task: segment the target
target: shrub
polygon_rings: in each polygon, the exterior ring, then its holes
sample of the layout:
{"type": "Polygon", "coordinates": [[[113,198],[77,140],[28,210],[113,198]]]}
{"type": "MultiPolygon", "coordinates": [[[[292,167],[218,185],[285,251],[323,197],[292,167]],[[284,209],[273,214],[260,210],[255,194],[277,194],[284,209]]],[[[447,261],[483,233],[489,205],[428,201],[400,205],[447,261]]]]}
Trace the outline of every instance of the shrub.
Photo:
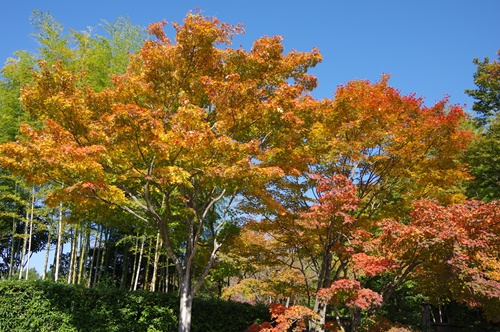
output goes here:
{"type": "MultiPolygon", "coordinates": [[[[132,292],[111,287],[90,288],[43,281],[19,281],[0,281],[0,331],[25,331],[104,332],[116,331],[123,332],[142,332],[177,331],[178,298],[174,293],[168,294],[139,291],[132,292]]],[[[231,331],[229,332],[242,331],[256,321],[269,319],[266,307],[219,300],[197,298],[193,304],[192,332],[231,331]]]]}

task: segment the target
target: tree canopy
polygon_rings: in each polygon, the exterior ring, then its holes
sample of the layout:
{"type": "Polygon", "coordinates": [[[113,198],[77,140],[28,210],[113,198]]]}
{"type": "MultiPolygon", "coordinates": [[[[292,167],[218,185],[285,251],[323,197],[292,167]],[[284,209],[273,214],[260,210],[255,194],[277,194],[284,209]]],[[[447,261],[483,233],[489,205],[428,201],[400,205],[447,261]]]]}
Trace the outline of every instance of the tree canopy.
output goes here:
{"type": "MultiPolygon", "coordinates": [[[[307,72],[323,60],[318,50],[286,52],[280,36],[258,38],[250,49],[232,48],[231,41],[244,29],[195,12],[188,13],[182,23],[172,23],[176,34],[172,39],[164,33],[166,22],[152,23],[143,41],[141,31],[124,19],[102,25],[110,38],[79,31],[64,34],[61,24],[37,11],[33,20],[40,45],[40,58],[21,52],[3,68],[0,103],[5,126],[0,147],[0,166],[34,185],[52,185],[44,202],[58,208],[62,220],[62,204],[72,209],[70,220],[88,227],[80,233],[83,239],[91,230],[91,221],[104,225],[123,224],[135,241],[138,276],[146,242],[158,252],[161,244],[177,273],[180,298],[179,331],[190,331],[192,302],[207,278],[237,278],[224,292],[225,296],[255,301],[287,299],[287,306],[273,306],[274,330],[287,329],[293,322],[319,332],[325,329],[328,309],[341,327],[340,316],[349,315],[353,332],[360,325],[361,315],[374,318],[397,290],[413,281],[415,291],[436,305],[452,300],[483,309],[489,318],[494,319],[499,296],[498,209],[495,169],[496,150],[487,150],[497,142],[497,123],[492,121],[486,134],[478,140],[466,125],[466,112],[445,99],[427,107],[415,94],[404,95],[390,85],[386,74],[377,82],[354,80],[338,87],[332,99],[316,100],[310,95],[318,80],[307,72]],[[471,178],[462,156],[468,147],[471,154],[468,160],[479,184],[469,188],[488,203],[467,200],[462,186],[471,178]]],[[[478,63],[476,82],[480,90],[468,91],[482,104],[475,107],[487,117],[494,113],[495,88],[496,63],[478,63]]],[[[119,240],[130,248],[129,238],[119,240]]]]}

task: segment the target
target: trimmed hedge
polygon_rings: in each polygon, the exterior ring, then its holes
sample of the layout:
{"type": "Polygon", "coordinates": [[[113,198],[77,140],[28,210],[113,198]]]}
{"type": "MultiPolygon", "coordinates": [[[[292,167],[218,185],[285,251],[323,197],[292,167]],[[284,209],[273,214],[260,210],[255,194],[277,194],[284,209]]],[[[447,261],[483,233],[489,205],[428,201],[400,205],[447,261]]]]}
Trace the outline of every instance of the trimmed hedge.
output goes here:
{"type": "MultiPolygon", "coordinates": [[[[91,288],[41,281],[0,281],[0,331],[29,331],[100,332],[142,332],[177,331],[178,297],[172,294],[138,291],[133,292],[114,288],[91,288]]],[[[232,332],[243,331],[254,322],[270,319],[268,309],[264,306],[253,306],[246,304],[215,299],[204,299],[196,298],[193,305],[192,332],[232,332]]]]}

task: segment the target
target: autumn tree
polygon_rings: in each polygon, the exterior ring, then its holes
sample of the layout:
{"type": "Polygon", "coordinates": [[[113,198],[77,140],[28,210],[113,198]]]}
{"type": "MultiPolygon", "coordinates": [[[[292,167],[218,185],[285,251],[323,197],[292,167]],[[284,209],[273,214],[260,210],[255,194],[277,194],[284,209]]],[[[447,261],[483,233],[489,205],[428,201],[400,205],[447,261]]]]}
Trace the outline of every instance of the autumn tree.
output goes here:
{"type": "Polygon", "coordinates": [[[485,203],[478,201],[469,201],[444,207],[435,201],[424,200],[415,202],[410,221],[403,223],[398,220],[384,220],[380,222],[382,232],[369,244],[370,248],[366,251],[370,256],[373,263],[382,257],[387,261],[386,268],[379,270],[393,277],[382,289],[381,293],[385,302],[397,287],[406,281],[411,280],[417,283],[417,291],[427,296],[431,303],[440,304],[453,300],[475,307],[482,308],[488,319],[497,321],[499,316],[500,287],[499,270],[500,255],[498,251],[499,219],[499,201],[485,203]]]}
{"type": "Polygon", "coordinates": [[[265,191],[265,184],[271,180],[294,172],[304,166],[303,144],[308,111],[316,106],[308,93],[316,84],[315,79],[305,73],[322,58],[315,49],[310,53],[291,52],[284,55],[280,37],[265,37],[256,41],[250,51],[225,47],[242,28],[197,14],[189,13],[182,24],[173,24],[177,35],[172,42],[163,31],[163,23],[152,24],[149,29],[152,38],[147,40],[138,54],[133,56],[125,74],[113,76],[113,86],[100,91],[87,84],[84,72],[71,72],[61,60],[52,65],[41,62],[39,71],[34,72],[34,84],[23,89],[21,99],[25,108],[44,123],[42,129],[23,125],[23,140],[2,145],[2,165],[26,176],[29,181],[39,183],[50,181],[64,183],[58,194],[61,198],[89,197],[124,210],[159,230],[167,253],[174,262],[179,276],[180,300],[179,331],[189,331],[193,297],[201,286],[224,240],[228,224],[237,222],[230,213],[244,194],[265,191]],[[210,248],[210,253],[193,283],[194,265],[201,244],[210,248]],[[182,238],[182,247],[173,244],[176,238],[182,238]]]}
{"type": "MultiPolygon", "coordinates": [[[[370,265],[377,263],[357,254],[364,253],[363,242],[369,242],[378,229],[377,221],[383,218],[409,215],[414,200],[422,198],[435,198],[444,203],[460,202],[466,199],[458,185],[469,176],[459,159],[473,134],[464,127],[465,113],[460,107],[447,105],[446,99],[428,108],[416,95],[404,95],[388,84],[389,76],[384,76],[379,82],[353,81],[339,87],[333,99],[321,101],[320,111],[308,134],[309,156],[307,171],[275,181],[267,196],[254,199],[248,207],[250,211],[259,211],[258,206],[264,206],[259,219],[246,225],[247,232],[261,233],[266,242],[253,251],[266,259],[274,252],[281,263],[300,273],[302,282],[313,294],[341,279],[356,279],[355,268],[363,262],[370,265]]],[[[325,302],[317,299],[315,309],[325,317],[325,302]]],[[[247,237],[241,239],[255,247],[257,236],[247,237]]],[[[244,243],[237,248],[246,249],[244,243]]],[[[247,260],[244,253],[241,263],[247,260]]],[[[271,269],[276,269],[274,265],[267,265],[271,269]]],[[[267,262],[275,265],[277,260],[267,262]]],[[[261,268],[266,269],[264,260],[261,268]]]]}

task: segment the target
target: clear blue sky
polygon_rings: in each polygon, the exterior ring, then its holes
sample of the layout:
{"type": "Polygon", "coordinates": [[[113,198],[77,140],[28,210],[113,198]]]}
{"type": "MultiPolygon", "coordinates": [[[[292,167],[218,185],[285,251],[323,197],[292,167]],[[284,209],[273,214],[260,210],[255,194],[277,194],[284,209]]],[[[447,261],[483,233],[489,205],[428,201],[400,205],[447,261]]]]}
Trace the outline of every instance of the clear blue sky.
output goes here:
{"type": "Polygon", "coordinates": [[[331,97],[337,85],[356,79],[378,80],[383,73],[389,73],[392,77],[390,84],[406,94],[413,92],[424,98],[428,106],[448,94],[451,103],[472,106],[472,100],[463,93],[465,89],[474,87],[472,76],[475,70],[472,60],[476,57],[494,59],[500,46],[500,0],[378,0],[360,0],[356,1],[322,0],[297,1],[291,0],[250,0],[246,1],[212,0],[146,0],[138,1],[124,0],[78,1],[8,0],[2,7],[0,15],[0,28],[1,34],[0,61],[4,62],[15,51],[21,49],[33,50],[37,46],[30,35],[32,31],[29,20],[32,10],[36,9],[47,11],[66,27],[85,29],[89,26],[96,27],[104,20],[111,21],[120,16],[128,16],[133,23],[144,26],[164,19],[168,22],[181,21],[188,11],[199,7],[207,16],[215,16],[225,22],[246,24],[246,33],[235,40],[235,48],[241,44],[247,49],[256,38],[266,35],[283,35],[286,48],[306,52],[316,45],[325,59],[312,71],[319,79],[320,86],[313,94],[318,98],[331,97]]]}
{"type": "MultiPolygon", "coordinates": [[[[405,94],[414,93],[425,98],[426,104],[430,105],[448,95],[451,103],[471,108],[472,100],[463,93],[466,88],[474,88],[473,75],[475,68],[472,62],[474,57],[496,59],[496,53],[500,46],[500,0],[360,0],[356,1],[322,0],[297,1],[293,0],[249,0],[245,1],[213,0],[143,0],[139,1],[123,0],[80,1],[48,0],[5,0],[0,11],[0,59],[2,63],[18,49],[35,50],[37,45],[29,34],[33,32],[29,20],[33,9],[47,11],[66,27],[81,30],[90,26],[96,28],[104,20],[111,21],[120,16],[128,16],[134,24],[143,26],[163,20],[180,22],[189,10],[200,8],[207,16],[214,16],[228,23],[241,23],[245,25],[246,33],[235,39],[234,45],[249,48],[254,40],[264,35],[281,35],[288,50],[308,51],[317,46],[325,59],[311,72],[319,78],[319,86],[313,95],[318,98],[331,97],[338,85],[354,79],[378,80],[383,73],[389,73],[392,77],[390,84],[399,89],[405,94]]],[[[35,265],[39,271],[43,265],[37,257],[35,265]]]]}

